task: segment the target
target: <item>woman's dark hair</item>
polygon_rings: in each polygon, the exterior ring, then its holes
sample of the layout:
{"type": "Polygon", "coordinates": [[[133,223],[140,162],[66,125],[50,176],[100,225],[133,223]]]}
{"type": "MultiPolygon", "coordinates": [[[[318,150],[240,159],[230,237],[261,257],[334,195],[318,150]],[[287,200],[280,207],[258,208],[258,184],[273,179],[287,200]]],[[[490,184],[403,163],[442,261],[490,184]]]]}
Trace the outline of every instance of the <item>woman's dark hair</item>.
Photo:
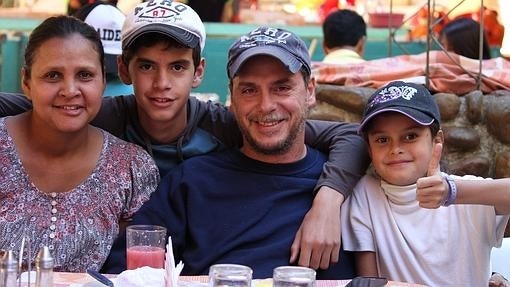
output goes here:
{"type": "MultiPolygon", "coordinates": [[[[145,47],[152,47],[158,44],[163,43],[167,49],[172,47],[179,48],[186,48],[188,47],[178,42],[172,38],[168,36],[155,32],[144,34],[139,37],[130,45],[126,48],[124,48],[122,54],[122,58],[123,62],[127,65],[132,58],[133,58],[140,48],[145,47]]],[[[200,46],[196,46],[198,47],[193,48],[192,55],[193,63],[195,70],[200,63],[201,57],[201,51],[200,46]]]]}
{"type": "Polygon", "coordinates": [[[62,15],[48,18],[35,28],[30,35],[24,55],[24,69],[27,77],[30,78],[31,68],[37,51],[43,43],[53,38],[66,38],[71,36],[74,34],[78,34],[90,41],[97,53],[98,59],[100,61],[103,77],[105,73],[104,66],[104,52],[101,40],[97,32],[93,27],[74,17],[62,15]]]}
{"type": "MultiPolygon", "coordinates": [[[[459,55],[474,59],[479,59],[479,49],[480,39],[479,35],[480,31],[480,24],[474,20],[469,18],[458,18],[446,24],[441,32],[441,37],[447,42],[450,49],[452,51],[459,55]]],[[[483,34],[483,50],[482,59],[491,59],[490,49],[487,38],[486,33],[483,34]]]]}

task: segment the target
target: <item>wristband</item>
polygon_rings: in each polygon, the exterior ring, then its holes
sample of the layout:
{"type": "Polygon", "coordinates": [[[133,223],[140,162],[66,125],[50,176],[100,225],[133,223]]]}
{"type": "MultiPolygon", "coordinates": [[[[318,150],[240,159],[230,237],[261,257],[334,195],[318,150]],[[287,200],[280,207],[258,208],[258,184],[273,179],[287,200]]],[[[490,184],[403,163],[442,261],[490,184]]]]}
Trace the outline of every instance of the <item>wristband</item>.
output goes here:
{"type": "Polygon", "coordinates": [[[444,202],[443,206],[448,206],[454,203],[456,199],[457,195],[457,188],[456,184],[454,180],[451,176],[447,175],[446,174],[445,179],[449,187],[448,191],[448,195],[445,202],[444,202]]]}

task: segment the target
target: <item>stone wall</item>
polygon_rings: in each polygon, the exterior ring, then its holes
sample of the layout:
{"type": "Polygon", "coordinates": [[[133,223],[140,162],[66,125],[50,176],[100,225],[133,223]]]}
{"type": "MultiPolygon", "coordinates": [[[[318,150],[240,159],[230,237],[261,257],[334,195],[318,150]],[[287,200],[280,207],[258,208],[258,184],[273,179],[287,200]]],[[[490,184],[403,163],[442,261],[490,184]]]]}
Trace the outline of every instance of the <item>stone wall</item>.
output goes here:
{"type": "MultiPolygon", "coordinates": [[[[495,178],[510,177],[510,91],[496,91],[490,94],[483,95],[480,91],[474,91],[465,95],[459,95],[443,93],[433,94],[439,107],[442,121],[442,128],[445,134],[445,145],[443,151],[442,167],[450,173],[460,175],[470,174],[495,178]]],[[[376,89],[319,84],[316,91],[317,104],[311,113],[310,117],[316,119],[355,122],[359,122],[366,101],[376,89]]],[[[510,228],[507,228],[506,236],[510,236],[510,228]]]]}

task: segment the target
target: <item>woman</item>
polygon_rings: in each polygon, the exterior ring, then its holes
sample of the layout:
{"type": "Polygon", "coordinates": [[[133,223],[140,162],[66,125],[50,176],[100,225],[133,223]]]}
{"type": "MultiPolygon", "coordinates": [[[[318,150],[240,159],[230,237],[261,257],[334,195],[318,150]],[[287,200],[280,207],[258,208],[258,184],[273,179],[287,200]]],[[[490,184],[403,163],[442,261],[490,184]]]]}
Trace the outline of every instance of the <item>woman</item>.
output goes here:
{"type": "MultiPolygon", "coordinates": [[[[480,24],[474,20],[469,18],[458,18],[446,24],[442,30],[440,36],[440,42],[446,50],[472,59],[479,59],[480,41],[480,24]]],[[[482,55],[482,59],[490,59],[491,57],[490,49],[485,32],[483,36],[482,55]]]]}
{"type": "Polygon", "coordinates": [[[119,231],[119,220],[128,219],[154,191],[159,180],[158,170],[150,156],[139,147],[125,142],[89,124],[99,110],[105,85],[104,58],[103,48],[98,35],[92,27],[75,18],[67,16],[59,16],[46,19],[31,33],[25,53],[25,63],[22,69],[22,88],[26,96],[32,101],[33,109],[17,116],[0,119],[0,249],[19,250],[23,236],[29,237],[32,245],[32,263],[40,246],[48,246],[55,260],[55,271],[82,272],[89,268],[99,270],[107,256],[113,242],[119,231]]]}

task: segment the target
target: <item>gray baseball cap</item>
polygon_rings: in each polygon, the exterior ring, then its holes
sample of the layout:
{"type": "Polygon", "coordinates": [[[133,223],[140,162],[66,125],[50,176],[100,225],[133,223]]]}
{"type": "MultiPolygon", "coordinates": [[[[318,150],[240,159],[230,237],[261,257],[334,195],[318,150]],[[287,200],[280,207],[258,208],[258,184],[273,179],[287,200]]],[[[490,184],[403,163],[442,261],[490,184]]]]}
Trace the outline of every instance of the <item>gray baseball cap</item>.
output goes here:
{"type": "Polygon", "coordinates": [[[311,73],[311,62],[307,47],[303,40],[295,34],[289,31],[280,28],[266,27],[259,27],[242,36],[235,41],[230,48],[228,55],[227,74],[230,79],[234,78],[243,64],[251,57],[259,55],[267,55],[272,56],[280,60],[288,69],[291,73],[296,73],[303,67],[309,76],[311,73]]]}

